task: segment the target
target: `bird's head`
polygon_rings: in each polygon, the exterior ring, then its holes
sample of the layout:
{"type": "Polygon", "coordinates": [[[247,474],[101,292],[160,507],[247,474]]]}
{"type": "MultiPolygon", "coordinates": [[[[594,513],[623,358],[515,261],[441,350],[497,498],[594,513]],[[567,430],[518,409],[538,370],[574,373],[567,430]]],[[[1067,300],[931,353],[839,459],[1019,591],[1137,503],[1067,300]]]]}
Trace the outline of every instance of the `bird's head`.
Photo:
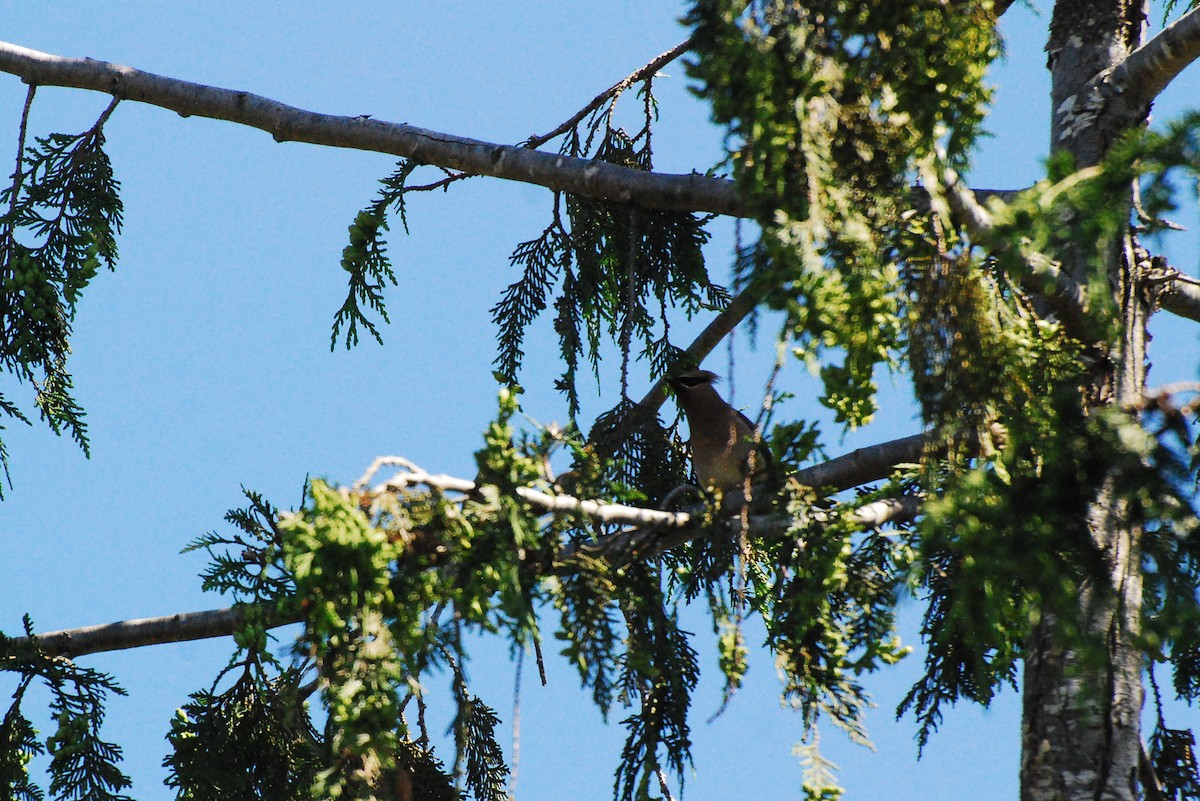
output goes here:
{"type": "Polygon", "coordinates": [[[680,396],[685,396],[691,391],[699,387],[710,386],[718,380],[718,376],[709,370],[694,369],[666,379],[668,385],[680,396]]]}

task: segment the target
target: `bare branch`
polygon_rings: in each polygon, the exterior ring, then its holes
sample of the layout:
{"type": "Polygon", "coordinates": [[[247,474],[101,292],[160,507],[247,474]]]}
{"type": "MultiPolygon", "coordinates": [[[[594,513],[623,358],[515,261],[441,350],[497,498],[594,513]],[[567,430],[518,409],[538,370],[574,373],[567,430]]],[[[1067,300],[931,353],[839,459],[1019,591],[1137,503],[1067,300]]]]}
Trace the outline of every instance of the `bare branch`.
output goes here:
{"type": "MultiPolygon", "coordinates": [[[[35,636],[37,643],[47,654],[72,657],[95,653],[129,649],[152,645],[229,636],[243,624],[246,607],[236,607],[178,614],[152,618],[136,619],[51,632],[35,636]]],[[[269,609],[261,608],[256,613],[266,618],[269,629],[297,622],[301,619],[297,614],[294,619],[281,619],[269,609]]],[[[30,645],[28,638],[16,636],[8,641],[18,648],[30,645]]]]}
{"type": "Polygon", "coordinates": [[[918,434],[862,448],[827,461],[798,471],[795,475],[796,480],[805,485],[816,488],[831,488],[840,491],[890,477],[897,465],[919,463],[927,440],[926,435],[918,434]]]}
{"type": "Polygon", "coordinates": [[[599,94],[572,116],[545,134],[531,137],[524,143],[525,147],[535,148],[571,130],[589,114],[599,108],[603,103],[616,96],[634,84],[654,75],[663,67],[687,51],[693,42],[690,38],[652,60],[644,66],[599,94]]]}
{"type": "Polygon", "coordinates": [[[1158,307],[1184,318],[1200,321],[1200,281],[1185,274],[1170,266],[1164,256],[1149,257],[1147,268],[1144,273],[1144,281],[1151,286],[1158,307]]]}
{"type": "Polygon", "coordinates": [[[197,84],[102,61],[66,58],[0,41],[0,70],[20,77],[28,83],[87,89],[172,110],[182,115],[225,120],[267,131],[279,142],[291,141],[385,153],[449,169],[534,184],[558,191],[565,191],[653,208],[745,216],[746,211],[731,181],[695,174],[684,175],[646,172],[606,163],[461,137],[408,125],[372,119],[366,116],[346,117],[307,111],[252,93],[197,84]]]}
{"type": "Polygon", "coordinates": [[[1084,92],[1099,90],[1111,96],[1121,96],[1128,105],[1138,108],[1147,108],[1175,77],[1200,56],[1200,7],[1187,12],[1121,61],[1092,80],[1084,92]]]}

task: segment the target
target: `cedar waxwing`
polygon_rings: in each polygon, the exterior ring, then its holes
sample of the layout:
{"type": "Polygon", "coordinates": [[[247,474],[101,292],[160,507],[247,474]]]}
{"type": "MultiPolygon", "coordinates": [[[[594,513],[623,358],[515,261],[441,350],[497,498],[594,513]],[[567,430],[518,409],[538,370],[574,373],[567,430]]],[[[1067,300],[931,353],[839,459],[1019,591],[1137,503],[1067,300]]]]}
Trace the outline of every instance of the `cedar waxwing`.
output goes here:
{"type": "Polygon", "coordinates": [[[755,439],[755,426],[749,419],[726,402],[713,387],[717,375],[709,371],[696,369],[667,379],[688,421],[693,465],[697,479],[705,487],[725,490],[741,486],[746,474],[751,453],[754,452],[754,473],[761,472],[768,467],[769,456],[755,439]]]}

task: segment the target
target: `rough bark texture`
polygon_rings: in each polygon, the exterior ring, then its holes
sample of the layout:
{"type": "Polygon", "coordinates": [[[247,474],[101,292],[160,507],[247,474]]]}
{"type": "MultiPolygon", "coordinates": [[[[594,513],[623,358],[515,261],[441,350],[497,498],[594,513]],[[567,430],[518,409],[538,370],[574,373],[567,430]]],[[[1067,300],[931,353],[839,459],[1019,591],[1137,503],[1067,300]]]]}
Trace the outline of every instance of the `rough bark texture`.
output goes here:
{"type": "MultiPolygon", "coordinates": [[[[1143,697],[1140,656],[1132,641],[1138,626],[1141,592],[1139,565],[1140,530],[1130,524],[1122,505],[1106,487],[1092,506],[1089,521],[1093,537],[1109,568],[1108,582],[1085,588],[1081,598],[1085,627],[1097,649],[1089,657],[1062,645],[1058,623],[1047,616],[1029,642],[1025,663],[1021,781],[1021,801],[1135,800],[1138,796],[1138,765],[1142,749],[1139,721],[1143,697]]],[[[1072,153],[1079,167],[1097,164],[1122,131],[1144,123],[1148,106],[1112,101],[1089,85],[1097,75],[1111,68],[1141,43],[1146,15],[1142,0],[1060,0],[1055,4],[1049,46],[1053,107],[1052,148],[1072,153]]],[[[1092,405],[1120,403],[1139,398],[1145,385],[1148,299],[1138,279],[1133,243],[1128,235],[1110,248],[1106,261],[1109,281],[1121,314],[1121,341],[1109,343],[1098,360],[1088,394],[1092,405]]],[[[1076,281],[1086,282],[1091,265],[1083,251],[1064,262],[1064,268],[1076,281]]]]}

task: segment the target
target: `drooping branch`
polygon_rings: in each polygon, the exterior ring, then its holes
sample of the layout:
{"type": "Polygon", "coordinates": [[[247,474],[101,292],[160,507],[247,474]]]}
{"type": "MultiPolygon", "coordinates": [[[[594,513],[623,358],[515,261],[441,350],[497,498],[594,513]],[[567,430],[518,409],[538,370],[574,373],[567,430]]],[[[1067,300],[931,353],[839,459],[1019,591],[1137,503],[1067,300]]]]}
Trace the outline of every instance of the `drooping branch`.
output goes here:
{"type": "Polygon", "coordinates": [[[540,185],[547,188],[655,208],[745,216],[746,211],[731,181],[693,173],[688,175],[655,173],[515,146],[503,145],[360,116],[346,117],[305,110],[249,92],[202,85],[97,60],[65,58],[0,41],[0,70],[17,76],[31,84],[69,87],[104,92],[124,99],[170,109],[182,115],[224,120],[267,131],[279,142],[291,141],[384,153],[463,172],[540,185]]]}
{"type": "Polygon", "coordinates": [[[1188,66],[1200,56],[1200,8],[1193,8],[1112,67],[1096,77],[1085,90],[1100,90],[1113,97],[1120,97],[1125,103],[1137,108],[1148,108],[1155,98],[1188,66]]]}
{"type": "MultiPolygon", "coordinates": [[[[766,288],[760,282],[752,283],[731,299],[729,303],[703,330],[683,352],[683,360],[699,365],[707,355],[753,311],[765,296],[766,288]]],[[[637,404],[636,414],[652,415],[657,412],[666,399],[667,377],[663,376],[658,379],[637,404]]]]}

